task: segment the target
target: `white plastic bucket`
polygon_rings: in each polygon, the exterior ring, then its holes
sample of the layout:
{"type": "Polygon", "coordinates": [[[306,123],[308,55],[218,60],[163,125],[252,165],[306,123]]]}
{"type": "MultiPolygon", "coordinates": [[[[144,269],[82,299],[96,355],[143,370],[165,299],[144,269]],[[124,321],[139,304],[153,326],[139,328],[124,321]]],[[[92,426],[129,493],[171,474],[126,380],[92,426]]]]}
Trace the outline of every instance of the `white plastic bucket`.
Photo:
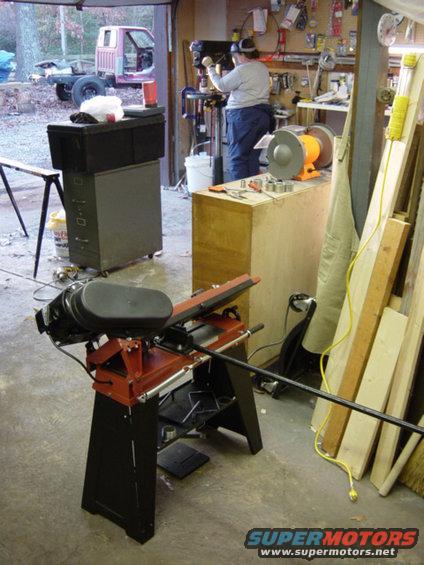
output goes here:
{"type": "Polygon", "coordinates": [[[202,154],[185,157],[185,164],[187,176],[187,188],[190,193],[207,188],[212,185],[213,171],[213,158],[206,154],[202,154]]]}
{"type": "Polygon", "coordinates": [[[65,212],[62,208],[60,211],[51,213],[47,224],[47,228],[53,232],[56,255],[63,258],[69,258],[69,252],[68,235],[66,221],[66,216],[65,212]]]}

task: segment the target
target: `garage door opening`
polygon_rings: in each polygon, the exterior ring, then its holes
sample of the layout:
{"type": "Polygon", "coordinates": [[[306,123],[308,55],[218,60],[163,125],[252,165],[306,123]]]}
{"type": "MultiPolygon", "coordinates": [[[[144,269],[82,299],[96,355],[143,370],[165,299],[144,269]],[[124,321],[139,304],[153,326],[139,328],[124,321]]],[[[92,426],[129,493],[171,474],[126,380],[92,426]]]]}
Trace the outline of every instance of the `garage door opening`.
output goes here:
{"type": "MultiPolygon", "coordinates": [[[[46,124],[66,121],[86,97],[108,94],[120,97],[124,105],[142,103],[141,85],[144,80],[157,80],[159,105],[167,107],[168,62],[167,5],[121,6],[110,8],[93,8],[84,3],[84,9],[80,11],[71,6],[56,5],[52,2],[31,4],[3,2],[0,7],[0,52],[8,56],[8,63],[3,64],[0,79],[0,117],[6,121],[5,134],[0,145],[1,155],[17,159],[34,166],[51,167],[51,162],[46,135],[46,124]]],[[[168,160],[166,156],[162,165],[162,184],[168,185],[168,160]]]]}

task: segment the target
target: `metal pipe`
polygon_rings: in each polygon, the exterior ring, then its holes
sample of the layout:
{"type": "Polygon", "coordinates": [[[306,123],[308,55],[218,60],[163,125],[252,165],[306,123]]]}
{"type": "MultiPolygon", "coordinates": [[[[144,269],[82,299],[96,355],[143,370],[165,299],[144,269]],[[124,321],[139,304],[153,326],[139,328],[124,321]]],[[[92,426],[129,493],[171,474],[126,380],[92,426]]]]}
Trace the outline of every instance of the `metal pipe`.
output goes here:
{"type": "MultiPolygon", "coordinates": [[[[189,372],[205,362],[211,358],[209,354],[196,358],[194,362],[184,367],[179,371],[170,376],[169,378],[153,388],[137,397],[137,399],[140,403],[144,403],[151,398],[184,376],[189,372]]],[[[222,346],[215,351],[220,352],[230,348],[236,346],[241,342],[251,336],[254,331],[248,329],[240,334],[240,336],[222,346]]],[[[167,348],[157,344],[156,346],[166,350],[168,350],[167,348]]],[[[193,350],[197,348],[195,347],[193,346],[193,350]]]]}
{"type": "Polygon", "coordinates": [[[220,105],[215,107],[215,157],[222,157],[222,109],[220,105]]]}
{"type": "Polygon", "coordinates": [[[410,423],[393,416],[386,414],[365,406],[329,393],[322,390],[311,387],[300,382],[294,381],[288,378],[260,368],[251,365],[247,363],[220,353],[219,351],[210,350],[205,347],[194,344],[193,349],[203,353],[210,357],[239,367],[245,370],[283,383],[294,387],[329,401],[372,417],[397,426],[406,430],[424,435],[424,428],[410,423]]]}
{"type": "Polygon", "coordinates": [[[198,148],[205,145],[210,145],[211,143],[210,139],[209,141],[202,142],[197,144],[191,149],[190,154],[192,156],[194,155],[194,151],[198,148]]]}
{"type": "Polygon", "coordinates": [[[144,403],[148,400],[154,396],[158,394],[164,389],[187,374],[191,370],[192,366],[186,366],[179,371],[175,373],[169,378],[165,381],[153,388],[137,397],[137,399],[140,403],[144,403]]]}

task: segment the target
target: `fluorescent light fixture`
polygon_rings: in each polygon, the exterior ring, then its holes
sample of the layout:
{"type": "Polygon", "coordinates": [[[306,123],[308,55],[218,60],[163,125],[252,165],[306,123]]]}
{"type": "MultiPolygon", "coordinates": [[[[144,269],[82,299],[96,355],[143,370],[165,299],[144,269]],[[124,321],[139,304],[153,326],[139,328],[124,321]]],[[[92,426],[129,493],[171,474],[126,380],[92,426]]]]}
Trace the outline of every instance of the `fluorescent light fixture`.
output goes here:
{"type": "Polygon", "coordinates": [[[422,44],[418,45],[412,44],[414,45],[393,45],[389,47],[389,54],[392,55],[401,55],[405,53],[424,53],[424,45],[422,44]]]}

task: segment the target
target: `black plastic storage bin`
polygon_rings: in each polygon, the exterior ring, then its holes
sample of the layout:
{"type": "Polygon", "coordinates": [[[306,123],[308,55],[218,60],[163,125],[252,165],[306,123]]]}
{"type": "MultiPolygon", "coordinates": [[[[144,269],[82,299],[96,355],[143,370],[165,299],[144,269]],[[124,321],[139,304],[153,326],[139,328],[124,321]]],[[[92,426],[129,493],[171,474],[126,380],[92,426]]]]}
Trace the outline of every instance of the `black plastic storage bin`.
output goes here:
{"type": "Polygon", "coordinates": [[[156,160],[164,156],[164,142],[165,120],[163,114],[159,112],[155,115],[137,118],[126,117],[115,123],[85,124],[75,124],[68,122],[47,125],[47,129],[53,168],[65,171],[79,173],[96,173],[115,169],[156,160]]]}

